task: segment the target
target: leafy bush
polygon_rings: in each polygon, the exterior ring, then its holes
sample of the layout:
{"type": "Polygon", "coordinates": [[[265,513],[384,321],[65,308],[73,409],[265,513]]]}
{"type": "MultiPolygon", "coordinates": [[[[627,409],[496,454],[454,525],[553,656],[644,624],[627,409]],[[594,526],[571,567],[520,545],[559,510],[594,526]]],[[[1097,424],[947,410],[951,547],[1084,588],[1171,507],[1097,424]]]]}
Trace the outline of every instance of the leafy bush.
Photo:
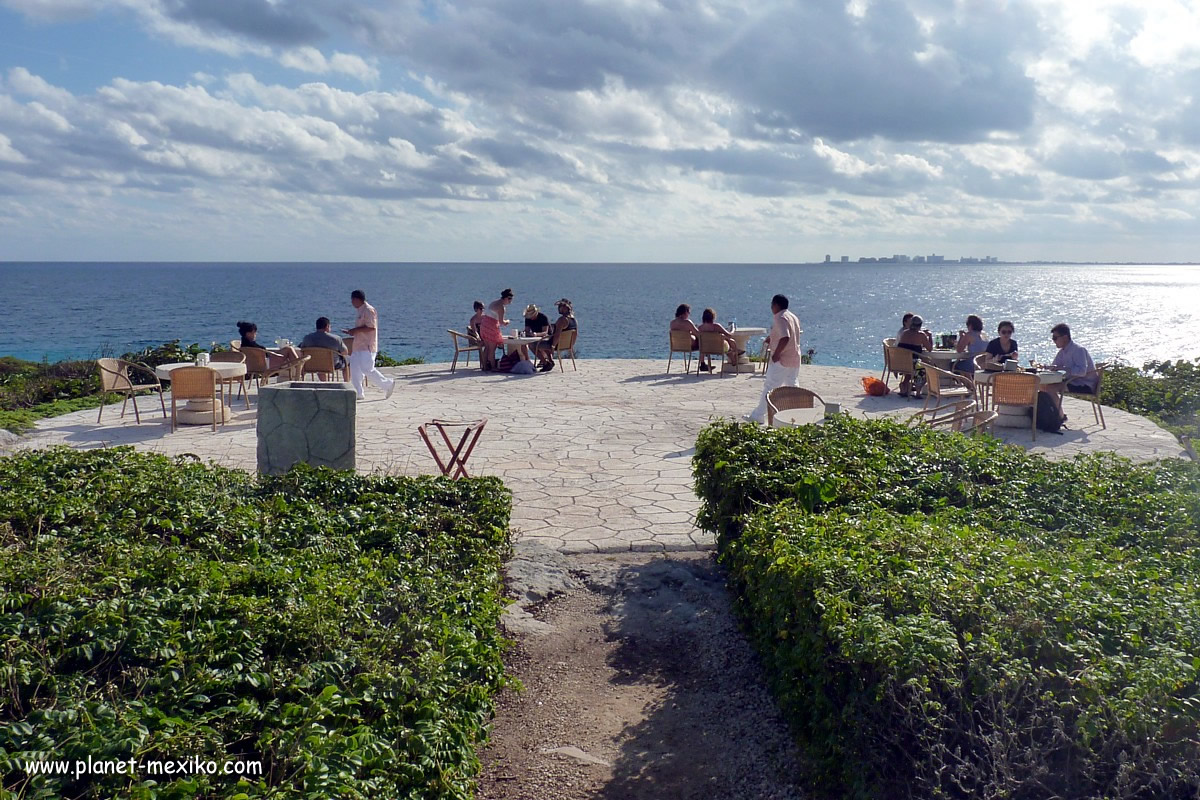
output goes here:
{"type": "Polygon", "coordinates": [[[478,743],[491,712],[491,697],[504,681],[500,655],[498,569],[506,547],[510,496],[497,479],[385,478],[302,468],[280,477],[256,479],[246,473],[120,449],[85,451],[51,449],[0,460],[0,635],[5,654],[0,685],[0,773],[4,788],[24,797],[249,798],[256,797],[457,798],[470,797],[478,743]],[[81,759],[262,759],[264,775],[240,780],[218,776],[29,778],[22,769],[28,758],[81,759]]]}
{"type": "Polygon", "coordinates": [[[767,665],[779,698],[817,768],[832,784],[851,797],[1191,798],[1200,790],[1200,550],[1195,546],[1200,510],[1200,468],[1186,461],[1140,466],[1109,454],[1056,463],[994,441],[850,419],[782,431],[719,422],[700,434],[694,466],[704,525],[718,532],[720,550],[747,626],[767,665]]]}
{"type": "Polygon", "coordinates": [[[393,358],[384,351],[376,352],[375,367],[391,367],[421,364],[425,363],[424,359],[420,357],[409,357],[398,360],[393,358]]]}
{"type": "Polygon", "coordinates": [[[169,363],[192,362],[199,353],[206,352],[216,348],[217,343],[213,342],[213,347],[204,347],[197,343],[192,343],[185,346],[180,344],[180,340],[176,339],[156,346],[148,347],[138,351],[130,352],[120,355],[121,359],[138,363],[143,363],[153,368],[169,363]]]}
{"type": "MultiPolygon", "coordinates": [[[[100,387],[93,361],[64,361],[53,363],[38,363],[3,356],[0,360],[0,428],[19,433],[32,427],[37,419],[101,405],[102,399],[98,394],[100,387]]],[[[110,400],[114,397],[110,395],[103,398],[110,400]]]]}
{"type": "Polygon", "coordinates": [[[1102,397],[1105,404],[1147,416],[1177,435],[1200,440],[1200,358],[1193,361],[1150,361],[1140,369],[1125,365],[1115,365],[1106,371],[1102,387],[1102,397]]]}

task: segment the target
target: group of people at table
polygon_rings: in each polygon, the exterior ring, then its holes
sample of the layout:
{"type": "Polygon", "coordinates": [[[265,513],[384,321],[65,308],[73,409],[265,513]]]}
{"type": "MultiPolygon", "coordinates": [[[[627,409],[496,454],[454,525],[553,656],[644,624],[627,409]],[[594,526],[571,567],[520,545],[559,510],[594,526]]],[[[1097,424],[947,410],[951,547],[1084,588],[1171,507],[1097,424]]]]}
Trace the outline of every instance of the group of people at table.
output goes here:
{"type": "Polygon", "coordinates": [[[553,324],[536,304],[528,304],[524,311],[523,328],[513,326],[513,334],[536,339],[532,344],[538,363],[534,366],[527,343],[513,348],[502,358],[497,357],[496,350],[506,346],[502,328],[513,325],[506,315],[507,308],[514,300],[513,289],[507,288],[500,293],[500,297],[486,306],[479,300],[474,301],[474,314],[468,322],[468,336],[482,345],[480,350],[481,368],[486,371],[502,371],[520,374],[531,374],[536,370],[546,372],[554,367],[554,354],[564,333],[578,329],[571,301],[563,297],[554,304],[559,316],[553,324]]]}
{"type": "MultiPolygon", "coordinates": [[[[1050,397],[1061,415],[1062,411],[1061,398],[1063,393],[1095,394],[1099,387],[1099,374],[1087,349],[1072,340],[1070,327],[1065,322],[1052,326],[1050,336],[1058,350],[1050,365],[1038,364],[1030,359],[1033,368],[1057,370],[1065,375],[1061,382],[1040,385],[1039,389],[1050,397]]],[[[984,323],[980,316],[972,314],[965,319],[965,326],[954,338],[954,351],[965,358],[953,362],[953,370],[973,378],[976,368],[975,356],[985,353],[992,357],[983,361],[986,369],[1002,369],[1005,362],[1018,360],[1018,343],[1013,337],[1016,328],[1010,320],[1001,321],[997,327],[997,336],[989,339],[983,335],[984,323]]],[[[912,351],[917,356],[935,351],[933,336],[919,315],[909,312],[902,317],[902,325],[896,335],[894,346],[912,351]]],[[[920,396],[920,386],[911,375],[904,375],[899,388],[900,396],[920,396]]]]}

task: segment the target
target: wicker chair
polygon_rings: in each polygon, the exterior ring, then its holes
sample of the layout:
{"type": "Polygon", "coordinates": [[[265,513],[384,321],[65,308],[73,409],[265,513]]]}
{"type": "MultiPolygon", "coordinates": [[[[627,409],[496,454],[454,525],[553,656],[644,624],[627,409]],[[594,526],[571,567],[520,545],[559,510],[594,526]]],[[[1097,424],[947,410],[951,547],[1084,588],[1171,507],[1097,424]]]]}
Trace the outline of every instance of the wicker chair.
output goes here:
{"type": "Polygon", "coordinates": [[[883,371],[880,379],[887,385],[890,376],[896,374],[890,370],[890,350],[896,346],[896,341],[895,337],[890,337],[882,340],[884,362],[883,371]]]}
{"type": "Polygon", "coordinates": [[[1039,381],[1036,375],[1022,372],[1002,372],[994,375],[992,379],[992,397],[993,405],[1024,406],[1031,408],[1031,432],[1033,440],[1036,441],[1037,418],[1037,402],[1039,390],[1039,381]]]}
{"type": "Polygon", "coordinates": [[[765,375],[770,363],[771,350],[768,339],[764,338],[763,344],[760,351],[760,356],[762,363],[762,374],[765,375]]]}
{"type": "Polygon", "coordinates": [[[925,408],[910,417],[907,424],[911,426],[922,425],[933,428],[949,430],[960,430],[962,419],[976,410],[976,405],[972,399],[961,399],[931,408],[925,408]]]}
{"type": "Polygon", "coordinates": [[[808,408],[816,408],[818,403],[824,406],[822,398],[813,391],[798,387],[779,387],[770,391],[767,396],[767,427],[773,427],[775,416],[781,411],[786,410],[808,408]]]}
{"type": "Polygon", "coordinates": [[[577,339],[578,331],[577,329],[563,331],[557,335],[557,342],[552,344],[552,354],[558,358],[560,370],[565,372],[564,360],[561,354],[566,352],[572,360],[573,369],[578,370],[575,361],[574,347],[577,339]]]}
{"type": "Polygon", "coordinates": [[[480,353],[481,357],[483,346],[482,342],[478,339],[469,335],[448,328],[448,332],[451,336],[454,353],[451,369],[452,374],[455,371],[459,354],[466,353],[464,367],[469,366],[470,356],[472,352],[480,353]]]}
{"type": "MultiPolygon", "coordinates": [[[[239,396],[243,397],[247,411],[250,407],[248,392],[246,385],[246,374],[235,377],[219,379],[223,387],[228,390],[228,402],[232,405],[233,397],[233,385],[237,384],[239,388],[239,396]]],[[[209,358],[211,363],[246,363],[246,355],[240,351],[230,351],[228,352],[215,352],[210,354],[209,358]]]]}
{"type": "Polygon", "coordinates": [[[212,428],[215,433],[218,415],[224,425],[224,415],[221,403],[220,376],[216,370],[206,367],[189,366],[176,368],[171,371],[171,391],[172,399],[171,420],[172,432],[177,429],[177,400],[189,400],[194,399],[209,400],[212,404],[212,428]]]}
{"type": "MultiPolygon", "coordinates": [[[[126,410],[126,404],[132,399],[137,424],[140,424],[140,414],[136,401],[136,394],[141,391],[153,391],[159,393],[164,419],[166,416],[165,401],[162,395],[163,388],[155,372],[148,365],[111,358],[103,358],[96,360],[103,393],[118,393],[123,395],[121,418],[123,418],[126,410]],[[142,376],[148,377],[150,382],[144,383],[133,383],[134,379],[143,380],[142,376]]],[[[97,417],[97,424],[100,423],[104,407],[102,402],[97,417]]]]}
{"type": "MultiPolygon", "coordinates": [[[[981,409],[985,409],[989,406],[990,398],[990,378],[984,381],[975,380],[976,396],[976,401],[981,409]]],[[[976,376],[983,374],[988,373],[987,365],[992,363],[992,355],[986,352],[978,354],[973,358],[976,376]]]]}
{"type": "Polygon", "coordinates": [[[708,356],[708,363],[710,367],[710,375],[718,372],[712,362],[712,356],[720,356],[724,367],[728,345],[723,334],[716,332],[701,332],[698,337],[699,345],[697,353],[699,360],[703,361],[704,357],[708,356]]]}
{"type": "Polygon", "coordinates": [[[927,381],[927,391],[925,403],[927,409],[934,398],[938,400],[937,405],[941,405],[946,400],[974,399],[976,395],[976,389],[974,383],[970,378],[926,364],[924,368],[926,373],[927,381]]]}
{"type": "Polygon", "coordinates": [[[916,358],[917,354],[913,351],[906,348],[885,346],[885,361],[887,373],[902,378],[906,376],[910,378],[915,391],[915,396],[920,396],[921,382],[924,376],[923,371],[919,369],[919,363],[916,358]]]}
{"type": "Polygon", "coordinates": [[[302,380],[306,375],[315,374],[321,380],[334,381],[343,370],[337,369],[336,362],[338,352],[331,348],[315,347],[301,348],[301,355],[309,359],[302,365],[300,377],[302,380]]]}
{"type": "Polygon", "coordinates": [[[668,375],[674,353],[679,352],[684,354],[685,366],[685,374],[690,374],[690,363],[693,352],[693,334],[688,331],[669,330],[669,354],[667,368],[668,375]]]}
{"type": "Polygon", "coordinates": [[[1064,391],[1064,396],[1092,403],[1091,404],[1096,423],[1101,425],[1102,429],[1106,429],[1106,424],[1100,402],[1101,389],[1105,371],[1111,367],[1110,363],[1104,362],[1095,366],[1098,377],[1097,387],[1095,393],[1088,393],[1064,391]]]}
{"type": "Polygon", "coordinates": [[[258,382],[259,387],[270,382],[270,378],[274,377],[285,376],[287,380],[294,380],[302,374],[303,366],[309,360],[308,356],[292,354],[282,363],[275,367],[269,366],[268,352],[261,348],[246,348],[240,352],[246,355],[247,378],[258,382]]]}

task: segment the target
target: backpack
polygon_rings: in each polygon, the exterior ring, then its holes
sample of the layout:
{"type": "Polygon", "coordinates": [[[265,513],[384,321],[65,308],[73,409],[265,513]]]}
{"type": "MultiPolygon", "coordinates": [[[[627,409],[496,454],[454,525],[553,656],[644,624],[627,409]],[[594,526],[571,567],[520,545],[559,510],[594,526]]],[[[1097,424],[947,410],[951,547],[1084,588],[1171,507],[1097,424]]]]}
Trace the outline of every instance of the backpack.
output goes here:
{"type": "Polygon", "coordinates": [[[1037,414],[1036,425],[1038,430],[1053,433],[1057,433],[1061,435],[1064,418],[1055,405],[1052,399],[1044,392],[1037,392],[1037,414]]]}

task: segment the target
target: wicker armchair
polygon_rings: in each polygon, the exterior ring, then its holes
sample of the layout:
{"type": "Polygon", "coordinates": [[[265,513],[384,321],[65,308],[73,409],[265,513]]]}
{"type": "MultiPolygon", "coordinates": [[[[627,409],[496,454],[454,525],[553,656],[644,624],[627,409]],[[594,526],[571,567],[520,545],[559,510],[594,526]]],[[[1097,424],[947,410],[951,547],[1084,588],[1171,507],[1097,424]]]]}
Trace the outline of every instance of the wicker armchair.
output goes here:
{"type": "Polygon", "coordinates": [[[171,371],[171,393],[172,399],[171,420],[172,432],[177,429],[177,400],[207,400],[211,402],[211,412],[212,428],[215,433],[218,416],[224,425],[224,409],[220,398],[221,392],[220,388],[221,380],[218,372],[208,367],[189,366],[176,368],[171,371]]]}
{"type": "Polygon", "coordinates": [[[724,367],[728,345],[723,334],[716,332],[701,332],[698,337],[699,345],[697,353],[701,363],[707,356],[711,375],[718,371],[713,363],[713,356],[720,356],[724,367]]]}
{"type": "Polygon", "coordinates": [[[890,367],[890,350],[896,346],[896,341],[895,337],[882,339],[884,367],[880,379],[887,385],[889,378],[895,374],[890,367]]]}
{"type": "Polygon", "coordinates": [[[337,368],[336,364],[338,352],[332,348],[314,347],[301,348],[301,355],[309,358],[302,366],[300,375],[301,379],[310,374],[316,374],[321,381],[327,380],[332,381],[337,379],[338,374],[345,371],[337,368]]]}
{"type": "Polygon", "coordinates": [[[773,427],[776,415],[781,411],[786,410],[808,408],[816,408],[819,402],[823,408],[824,402],[820,396],[813,391],[798,387],[779,387],[770,391],[767,396],[767,427],[773,427]]]}
{"type": "Polygon", "coordinates": [[[577,329],[563,331],[557,335],[557,341],[552,343],[552,354],[557,357],[560,366],[560,370],[565,372],[564,360],[561,353],[567,353],[572,361],[573,369],[576,370],[574,347],[576,343],[578,333],[577,329]]]}
{"type": "Polygon", "coordinates": [[[974,400],[976,393],[974,381],[965,376],[944,370],[926,363],[924,367],[926,373],[927,383],[927,391],[925,403],[925,408],[929,407],[931,401],[936,398],[939,402],[934,405],[941,405],[947,400],[956,400],[969,399],[974,400]]]}
{"type": "Polygon", "coordinates": [[[1105,372],[1112,365],[1106,361],[1095,365],[1098,380],[1095,393],[1088,393],[1064,391],[1064,396],[1092,403],[1091,404],[1096,423],[1101,425],[1102,429],[1106,429],[1106,424],[1100,402],[1101,389],[1105,372]]]}
{"type": "Polygon", "coordinates": [[[994,375],[992,379],[992,400],[995,407],[1002,405],[1015,406],[1031,407],[1031,432],[1033,440],[1036,441],[1037,419],[1037,402],[1040,384],[1037,375],[1021,372],[1002,372],[994,375]]]}
{"type": "Polygon", "coordinates": [[[451,336],[454,353],[451,369],[452,374],[455,371],[458,359],[460,354],[465,353],[464,367],[468,367],[471,353],[474,352],[482,354],[483,345],[480,340],[472,336],[450,329],[446,329],[451,336]]]}
{"type": "MultiPolygon", "coordinates": [[[[236,383],[239,388],[239,396],[243,398],[247,411],[250,407],[248,392],[246,385],[246,376],[242,375],[229,378],[218,378],[222,386],[227,391],[228,403],[232,405],[233,397],[233,387],[236,383]]],[[[246,363],[246,357],[244,353],[240,351],[218,352],[211,353],[209,357],[211,363],[246,363]]]]}
{"type": "Polygon", "coordinates": [[[693,352],[693,335],[689,331],[669,330],[669,354],[667,368],[667,372],[669,375],[673,355],[677,352],[684,353],[685,369],[685,374],[690,374],[690,363],[693,352]]]}
{"type": "Polygon", "coordinates": [[[270,378],[283,376],[286,380],[296,380],[302,373],[304,364],[308,363],[309,357],[302,355],[297,356],[294,348],[289,348],[289,353],[285,361],[274,368],[269,365],[268,352],[261,348],[246,348],[241,351],[246,356],[247,378],[258,382],[259,387],[270,383],[270,378]]]}
{"type": "MultiPolygon", "coordinates": [[[[126,404],[132,399],[136,422],[140,425],[140,414],[136,401],[136,393],[143,391],[158,392],[164,417],[166,417],[165,401],[163,397],[163,388],[154,370],[144,363],[136,363],[113,358],[101,358],[96,361],[103,393],[118,393],[123,395],[121,418],[123,418],[126,410],[126,404]],[[135,379],[141,381],[148,378],[149,382],[134,383],[135,379]]],[[[104,407],[102,402],[97,417],[97,424],[100,423],[104,407]]]]}
{"type": "Polygon", "coordinates": [[[961,399],[931,408],[925,408],[910,417],[906,423],[911,426],[920,425],[939,429],[952,430],[958,430],[963,417],[974,412],[977,407],[972,399],[961,399]]]}
{"type": "Polygon", "coordinates": [[[893,376],[910,379],[910,384],[913,388],[913,395],[919,397],[923,388],[924,374],[923,370],[915,352],[906,348],[885,345],[885,372],[893,376]]]}

